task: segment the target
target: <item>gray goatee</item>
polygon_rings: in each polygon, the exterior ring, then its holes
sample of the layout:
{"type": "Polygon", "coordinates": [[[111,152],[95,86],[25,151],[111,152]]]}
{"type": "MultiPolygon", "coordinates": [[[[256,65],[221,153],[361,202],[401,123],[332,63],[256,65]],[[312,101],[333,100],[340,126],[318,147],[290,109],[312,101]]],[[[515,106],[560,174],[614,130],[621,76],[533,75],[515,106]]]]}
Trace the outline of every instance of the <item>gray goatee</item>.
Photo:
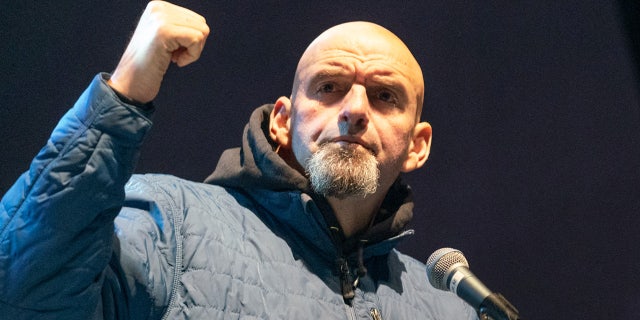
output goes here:
{"type": "Polygon", "coordinates": [[[317,193],[327,197],[335,197],[342,199],[353,196],[359,196],[364,197],[373,193],[377,190],[379,177],[378,163],[374,156],[370,151],[360,147],[356,144],[349,144],[343,145],[336,143],[323,143],[319,148],[311,157],[307,162],[306,170],[313,188],[317,193]]]}

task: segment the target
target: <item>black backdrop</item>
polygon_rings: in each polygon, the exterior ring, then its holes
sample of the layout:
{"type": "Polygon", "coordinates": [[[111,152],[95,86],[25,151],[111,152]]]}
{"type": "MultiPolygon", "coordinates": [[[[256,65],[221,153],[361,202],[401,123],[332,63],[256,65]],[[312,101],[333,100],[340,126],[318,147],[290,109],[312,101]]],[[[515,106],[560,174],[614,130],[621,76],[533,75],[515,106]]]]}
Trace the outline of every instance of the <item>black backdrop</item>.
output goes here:
{"type": "MultiPolygon", "coordinates": [[[[503,293],[529,319],[640,319],[639,237],[637,230],[640,223],[640,116],[638,83],[630,39],[638,36],[624,28],[635,23],[633,12],[621,10],[620,3],[609,1],[540,1],[524,3],[471,1],[403,1],[204,1],[175,1],[204,15],[213,31],[200,61],[184,69],[170,68],[157,104],[154,130],[145,145],[137,172],[163,172],[199,181],[211,172],[222,150],[239,144],[242,128],[253,107],[289,93],[297,59],[311,39],[328,27],[348,20],[369,20],[382,24],[402,37],[422,64],[426,81],[425,117],[434,127],[433,149],[426,168],[407,176],[416,193],[417,208],[413,225],[417,235],[400,249],[423,261],[436,249],[445,246],[460,248],[470,261],[471,268],[491,289],[503,293]]],[[[113,70],[145,5],[144,1],[29,1],[0,2],[0,190],[3,194],[45,142],[52,128],[97,72],[113,70]]]]}

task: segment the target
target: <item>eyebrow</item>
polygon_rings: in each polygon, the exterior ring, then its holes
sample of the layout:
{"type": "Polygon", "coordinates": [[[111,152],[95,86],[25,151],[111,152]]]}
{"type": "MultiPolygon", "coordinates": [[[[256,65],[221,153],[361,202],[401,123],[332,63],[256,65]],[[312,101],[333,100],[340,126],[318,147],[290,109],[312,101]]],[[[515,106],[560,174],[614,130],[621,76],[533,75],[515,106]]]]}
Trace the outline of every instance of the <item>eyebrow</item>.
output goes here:
{"type": "Polygon", "coordinates": [[[348,66],[341,63],[337,63],[326,63],[319,67],[320,70],[313,72],[311,78],[316,79],[320,78],[321,79],[335,77],[340,77],[347,76],[355,73],[348,66]]]}
{"type": "MultiPolygon", "coordinates": [[[[406,76],[394,69],[375,67],[365,73],[365,82],[378,85],[389,87],[408,98],[408,96],[410,89],[405,81],[397,79],[397,77],[406,78],[406,76]]],[[[311,70],[308,85],[312,85],[327,79],[338,78],[344,78],[355,77],[355,72],[352,66],[338,61],[322,61],[311,70]]]]}

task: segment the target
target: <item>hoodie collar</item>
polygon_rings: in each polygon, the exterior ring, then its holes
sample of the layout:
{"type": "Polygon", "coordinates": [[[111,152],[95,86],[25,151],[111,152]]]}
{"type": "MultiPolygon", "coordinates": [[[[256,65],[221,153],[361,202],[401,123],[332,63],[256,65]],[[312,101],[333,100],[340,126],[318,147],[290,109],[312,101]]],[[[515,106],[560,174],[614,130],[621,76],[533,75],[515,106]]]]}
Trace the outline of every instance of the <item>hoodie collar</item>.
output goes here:
{"type": "Polygon", "coordinates": [[[267,189],[275,191],[281,191],[300,190],[307,193],[310,189],[308,179],[286,163],[275,151],[277,145],[268,137],[269,119],[273,104],[267,104],[256,109],[252,114],[248,123],[243,130],[242,147],[229,149],[224,151],[213,173],[205,179],[205,183],[244,189],[267,189]]]}
{"type": "MultiPolygon", "coordinates": [[[[243,131],[242,147],[229,149],[223,152],[213,173],[205,179],[205,183],[214,184],[226,187],[238,188],[247,191],[254,189],[264,189],[274,191],[299,191],[311,195],[319,205],[326,221],[329,226],[335,223],[335,216],[328,205],[322,205],[326,202],[312,192],[308,179],[298,171],[288,165],[275,151],[276,145],[268,136],[270,114],[274,104],[268,104],[255,109],[243,131]]],[[[412,193],[410,187],[404,183],[398,178],[389,191],[385,200],[370,229],[364,233],[359,235],[357,241],[365,240],[367,245],[372,244],[397,236],[405,230],[412,217],[413,207],[412,193]]],[[[346,250],[351,251],[348,243],[357,240],[345,239],[347,245],[346,250]]]]}

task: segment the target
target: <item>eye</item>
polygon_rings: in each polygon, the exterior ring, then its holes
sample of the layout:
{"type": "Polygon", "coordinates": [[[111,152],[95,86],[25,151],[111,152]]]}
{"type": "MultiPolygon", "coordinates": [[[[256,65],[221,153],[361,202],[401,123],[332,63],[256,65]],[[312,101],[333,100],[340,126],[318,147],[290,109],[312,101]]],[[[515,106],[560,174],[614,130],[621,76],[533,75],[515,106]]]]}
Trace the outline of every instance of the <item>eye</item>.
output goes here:
{"type": "Polygon", "coordinates": [[[386,105],[393,106],[399,105],[398,104],[398,99],[396,95],[391,91],[386,89],[381,89],[374,92],[374,96],[375,100],[386,105]]]}
{"type": "Polygon", "coordinates": [[[345,93],[345,85],[341,83],[334,81],[323,82],[318,84],[315,88],[315,99],[325,104],[331,104],[339,100],[345,93]]]}
{"type": "Polygon", "coordinates": [[[325,83],[321,85],[318,90],[318,93],[331,93],[336,91],[336,85],[333,83],[325,83]]]}
{"type": "Polygon", "coordinates": [[[387,91],[382,91],[378,93],[378,98],[383,101],[388,102],[394,102],[395,100],[392,93],[391,93],[387,91]]]}

